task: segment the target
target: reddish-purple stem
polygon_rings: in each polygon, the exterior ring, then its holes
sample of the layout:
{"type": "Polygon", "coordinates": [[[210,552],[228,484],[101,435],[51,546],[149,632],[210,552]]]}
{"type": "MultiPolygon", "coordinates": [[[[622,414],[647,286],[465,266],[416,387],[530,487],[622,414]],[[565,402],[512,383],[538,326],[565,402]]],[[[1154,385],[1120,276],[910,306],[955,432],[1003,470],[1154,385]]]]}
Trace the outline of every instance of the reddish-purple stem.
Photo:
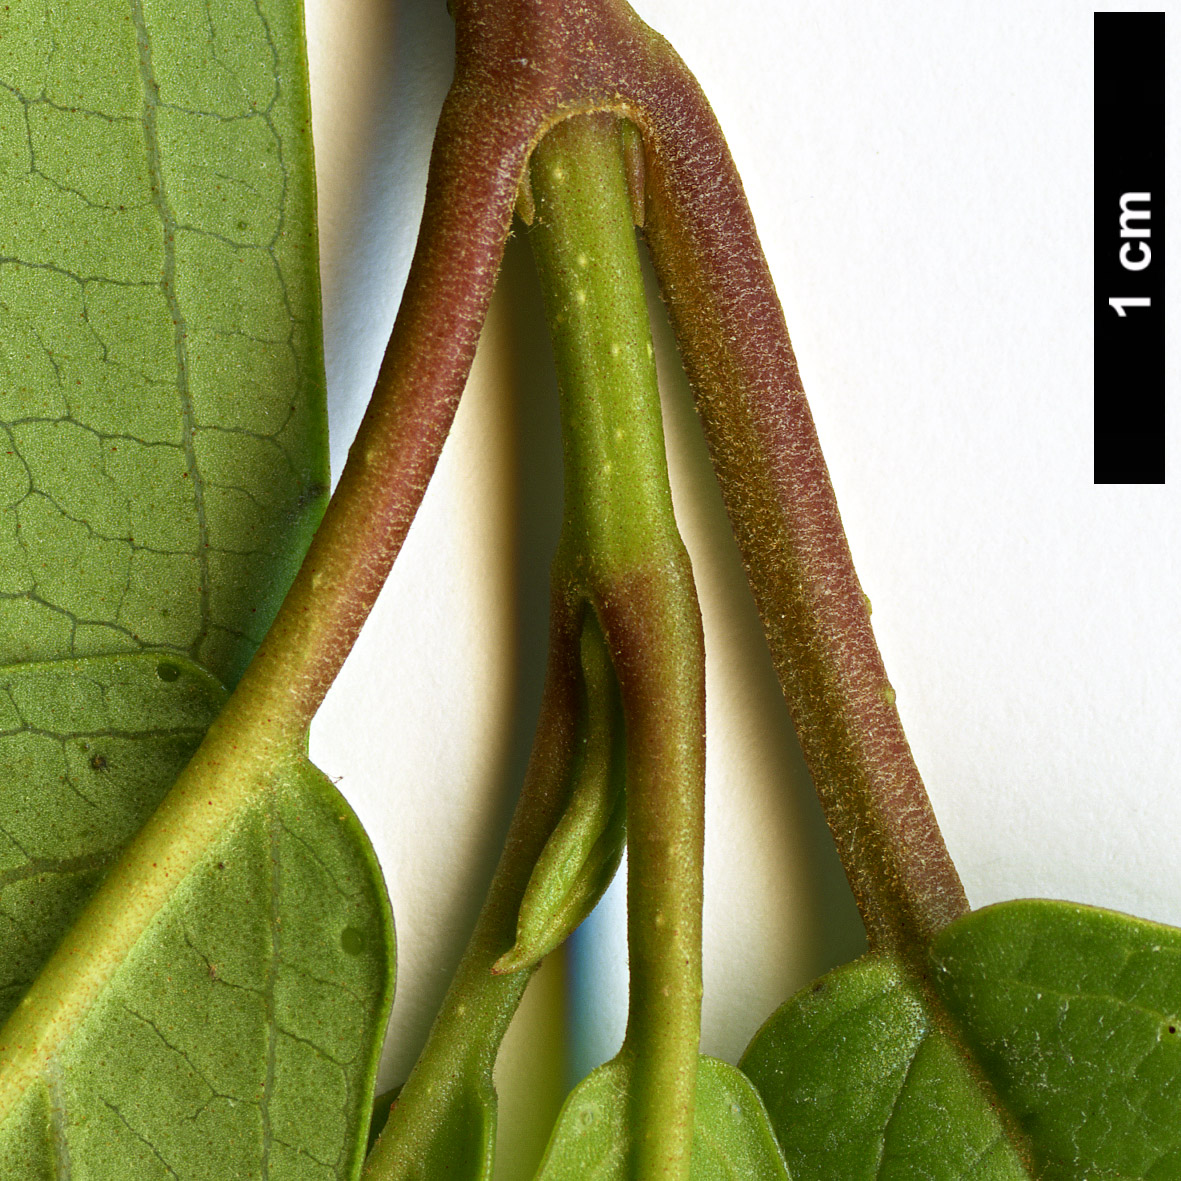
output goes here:
{"type": "Polygon", "coordinates": [[[858,583],[780,309],[736,171],[709,105],[676,53],[619,0],[456,0],[457,65],[432,157],[423,227],[378,387],[331,506],[287,601],[246,679],[255,691],[281,692],[296,719],[309,720],[356,636],[409,527],[443,443],[473,356],[529,154],[548,127],[576,112],[610,109],[633,120],[644,138],[645,229],[782,686],[874,947],[915,953],[967,905],[900,724],[858,583]]]}

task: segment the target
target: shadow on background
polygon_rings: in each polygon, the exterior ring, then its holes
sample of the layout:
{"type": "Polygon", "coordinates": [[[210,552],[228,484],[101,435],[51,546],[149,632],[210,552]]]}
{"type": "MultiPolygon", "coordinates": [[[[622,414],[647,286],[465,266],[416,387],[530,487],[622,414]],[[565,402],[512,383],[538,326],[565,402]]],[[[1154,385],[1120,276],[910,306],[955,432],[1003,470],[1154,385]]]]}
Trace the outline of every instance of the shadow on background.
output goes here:
{"type": "MultiPolygon", "coordinates": [[[[505,830],[525,775],[541,699],[548,648],[549,571],[560,533],[563,497],[560,423],[556,378],[540,290],[525,228],[517,221],[505,252],[496,292],[497,324],[508,361],[501,371],[512,383],[504,398],[513,420],[516,447],[516,659],[513,724],[505,759],[505,830]]],[[[512,1181],[533,1176],[566,1093],[566,953],[561,949],[551,955],[533,979],[498,1060],[496,1078],[500,1107],[495,1181],[512,1181]]]]}

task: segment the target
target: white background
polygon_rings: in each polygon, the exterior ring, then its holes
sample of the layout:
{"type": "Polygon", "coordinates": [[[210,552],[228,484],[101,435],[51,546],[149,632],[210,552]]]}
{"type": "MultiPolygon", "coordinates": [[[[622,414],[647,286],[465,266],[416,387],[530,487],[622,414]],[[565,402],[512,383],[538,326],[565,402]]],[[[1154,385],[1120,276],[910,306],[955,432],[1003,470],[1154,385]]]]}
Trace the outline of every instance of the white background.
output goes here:
{"type": "MultiPolygon", "coordinates": [[[[644,0],[636,10],[676,45],[709,94],[737,160],[778,288],[899,709],[972,904],[1028,895],[1063,896],[1181,925],[1179,704],[1181,493],[1173,487],[1092,484],[1092,7],[1073,3],[828,0],[644,0]]],[[[468,933],[499,848],[529,744],[544,652],[546,573],[560,496],[552,372],[527,250],[517,238],[452,439],[387,589],[313,730],[313,758],[339,781],[372,835],[387,875],[399,932],[399,989],[381,1082],[401,1081],[412,1063],[468,933]]],[[[709,765],[703,1049],[733,1060],[772,1009],[811,977],[858,952],[858,922],[798,759],[664,326],[658,323],[677,511],[698,572],[709,650],[709,765]]],[[[452,27],[441,0],[308,0],[329,386],[337,473],[380,359],[412,250],[433,126],[450,75],[452,27]]],[[[503,1178],[526,1174],[567,1076],[610,1054],[621,1032],[625,984],[620,906],[609,904],[574,952],[536,978],[502,1070],[503,1178]]],[[[1169,454],[1181,455],[1174,414],[1169,454]]]]}

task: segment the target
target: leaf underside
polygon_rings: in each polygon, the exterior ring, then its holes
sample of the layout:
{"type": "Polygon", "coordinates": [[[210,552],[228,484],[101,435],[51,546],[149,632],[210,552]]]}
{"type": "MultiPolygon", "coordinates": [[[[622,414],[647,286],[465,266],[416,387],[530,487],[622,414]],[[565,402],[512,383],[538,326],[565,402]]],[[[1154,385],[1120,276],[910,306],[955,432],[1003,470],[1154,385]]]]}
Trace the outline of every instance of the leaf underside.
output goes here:
{"type": "Polygon", "coordinates": [[[0,8],[0,664],[162,648],[186,654],[229,686],[236,681],[278,607],[322,510],[327,479],[313,178],[301,4],[294,0],[17,0],[0,8]]]}
{"type": "MultiPolygon", "coordinates": [[[[112,863],[176,779],[270,624],[322,512],[328,483],[313,176],[301,2],[291,0],[16,0],[0,9],[0,916],[0,1010],[10,1011],[112,863]]],[[[393,983],[392,925],[377,863],[354,815],[323,776],[293,751],[184,878],[44,1071],[0,1127],[0,1178],[351,1178],[359,1172],[376,1060],[393,983]]]]}
{"type": "MultiPolygon", "coordinates": [[[[790,1181],[777,1146],[764,1107],[754,1087],[737,1069],[717,1059],[701,1056],[698,1061],[690,1181],[790,1181]]],[[[630,1128],[627,1064],[618,1058],[594,1070],[566,1099],[536,1181],[631,1181],[629,1164],[630,1128]]]]}
{"type": "Polygon", "coordinates": [[[931,983],[948,1019],[950,1034],[941,1032],[916,984],[888,957],[870,956],[830,974],[783,1005],[757,1035],[740,1063],[763,1097],[794,1178],[839,1181],[924,1177],[1009,1180],[1034,1176],[1049,1181],[1165,1181],[1181,1174],[1181,931],[1087,906],[1038,900],[999,904],[973,913],[950,925],[931,946],[931,983]],[[997,1095],[1025,1146],[1016,1145],[965,1060],[965,1050],[997,1095]]]}
{"type": "Polygon", "coordinates": [[[392,925],[378,866],[358,821],[326,778],[306,761],[292,758],[214,844],[179,885],[82,1020],[0,1129],[0,1177],[38,1181],[78,1175],[101,1181],[257,1177],[335,1180],[356,1177],[363,1155],[374,1078],[392,986],[392,925]]]}
{"type": "Polygon", "coordinates": [[[206,673],[179,658],[143,654],[24,665],[0,670],[0,1021],[7,1018],[62,935],[125,846],[152,813],[193,752],[224,701],[224,690],[206,673]]]}

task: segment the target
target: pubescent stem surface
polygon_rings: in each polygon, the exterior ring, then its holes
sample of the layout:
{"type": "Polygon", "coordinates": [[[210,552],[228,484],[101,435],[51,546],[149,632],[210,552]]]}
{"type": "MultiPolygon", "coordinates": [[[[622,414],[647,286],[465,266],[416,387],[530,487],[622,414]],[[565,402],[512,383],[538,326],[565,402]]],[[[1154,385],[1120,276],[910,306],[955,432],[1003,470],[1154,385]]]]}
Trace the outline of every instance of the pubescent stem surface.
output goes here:
{"type": "Polygon", "coordinates": [[[704,656],[700,617],[689,560],[676,527],[669,488],[656,373],[619,121],[609,114],[573,117],[552,130],[533,154],[530,171],[536,221],[531,235],[553,341],[562,406],[566,505],[554,576],[570,600],[587,602],[602,626],[620,687],[626,731],[628,877],[629,1019],[621,1057],[630,1065],[631,1176],[648,1179],[688,1178],[700,1019],[704,748],[704,656]]]}
{"type": "Polygon", "coordinates": [[[700,1014],[700,932],[704,756],[703,652],[699,617],[689,564],[673,520],[651,343],[617,120],[610,115],[579,117],[557,126],[538,148],[532,168],[537,219],[532,236],[551,327],[562,397],[565,483],[563,532],[553,566],[549,664],[541,714],[525,783],[485,906],[421,1055],[364,1170],[371,1181],[417,1177],[427,1162],[459,1152],[453,1120],[472,1117],[469,1096],[490,1106],[494,1058],[532,969],[494,975],[493,965],[515,942],[520,904],[539,856],[569,802],[572,772],[587,717],[615,690],[593,674],[580,650],[591,634],[605,638],[623,701],[627,757],[632,1004],[623,1055],[631,1067],[635,1139],[630,1170],[636,1178],[687,1178],[700,1014]]]}
{"type": "MultiPolygon", "coordinates": [[[[475,241],[484,242],[492,225],[505,225],[528,151],[560,117],[590,110],[612,110],[632,120],[642,135],[644,230],[784,694],[873,948],[901,953],[914,967],[922,963],[930,940],[969,907],[909,748],[869,620],[783,316],[736,168],[710,105],[682,60],[623,0],[454,0],[458,72],[441,128],[456,139],[452,149],[441,153],[465,193],[481,185],[485,196],[475,241]]],[[[485,272],[472,269],[471,290],[486,283],[485,272]]]]}

